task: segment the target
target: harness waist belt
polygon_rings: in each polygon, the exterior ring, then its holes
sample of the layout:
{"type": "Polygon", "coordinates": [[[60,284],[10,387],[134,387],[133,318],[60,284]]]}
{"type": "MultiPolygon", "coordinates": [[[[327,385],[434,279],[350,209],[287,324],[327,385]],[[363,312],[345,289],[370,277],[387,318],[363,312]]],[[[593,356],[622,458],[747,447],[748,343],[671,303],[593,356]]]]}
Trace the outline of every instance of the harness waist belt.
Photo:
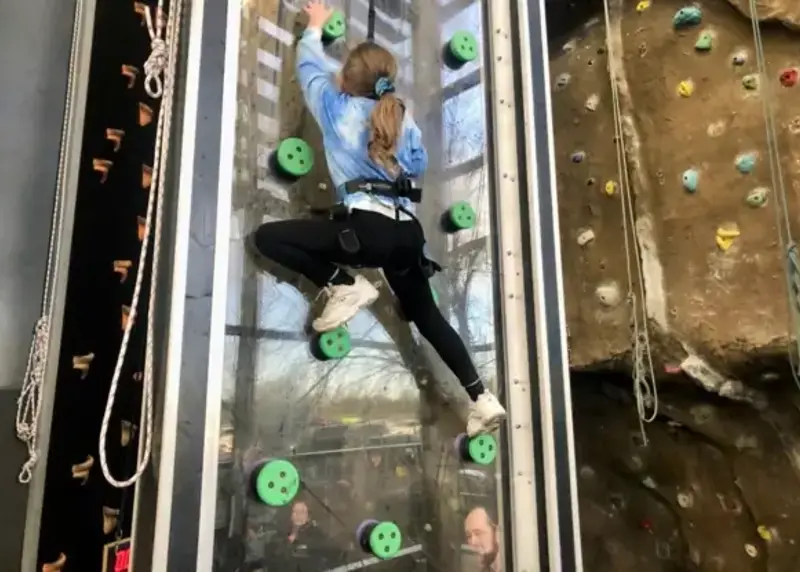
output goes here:
{"type": "Polygon", "coordinates": [[[371,194],[393,199],[402,198],[406,198],[415,203],[421,203],[422,189],[416,186],[410,178],[402,177],[393,182],[377,179],[360,179],[349,181],[344,184],[345,191],[349,194],[362,193],[371,194]]]}

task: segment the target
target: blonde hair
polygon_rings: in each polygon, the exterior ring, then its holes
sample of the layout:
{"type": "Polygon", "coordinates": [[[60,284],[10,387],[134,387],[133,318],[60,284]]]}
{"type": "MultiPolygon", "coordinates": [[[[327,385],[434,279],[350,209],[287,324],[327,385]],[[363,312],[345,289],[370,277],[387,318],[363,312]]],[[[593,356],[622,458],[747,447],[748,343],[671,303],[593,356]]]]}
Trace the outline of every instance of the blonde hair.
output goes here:
{"type": "Polygon", "coordinates": [[[370,158],[391,173],[397,175],[398,166],[395,156],[398,141],[402,132],[402,127],[405,108],[400,99],[393,93],[385,93],[378,97],[375,91],[375,84],[381,77],[395,83],[397,72],[397,63],[394,57],[389,51],[374,43],[366,42],[357,46],[350,52],[341,72],[341,87],[344,92],[354,96],[377,98],[377,102],[373,109],[370,119],[370,132],[368,151],[370,158]]]}

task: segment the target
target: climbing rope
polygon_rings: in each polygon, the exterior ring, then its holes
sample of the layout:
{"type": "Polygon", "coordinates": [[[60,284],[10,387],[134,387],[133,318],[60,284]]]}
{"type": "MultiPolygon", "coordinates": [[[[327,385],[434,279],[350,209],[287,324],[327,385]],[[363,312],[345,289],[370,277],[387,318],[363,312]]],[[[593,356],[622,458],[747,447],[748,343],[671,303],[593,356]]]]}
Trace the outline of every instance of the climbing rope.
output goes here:
{"type": "Polygon", "coordinates": [[[165,41],[162,37],[163,27],[163,0],[159,0],[155,21],[153,19],[152,12],[149,6],[145,8],[145,19],[151,41],[151,52],[144,64],[145,79],[144,84],[146,93],[151,97],[157,99],[161,97],[163,93],[163,85],[161,77],[165,71],[168,63],[167,45],[165,41]]]}
{"type": "Polygon", "coordinates": [[[54,203],[45,273],[45,282],[40,316],[36,322],[21,390],[17,402],[17,409],[15,423],[17,437],[26,444],[28,458],[22,466],[18,477],[19,483],[26,484],[30,482],[33,470],[38,460],[38,427],[41,409],[41,396],[46,366],[54,299],[53,281],[55,272],[59,265],[61,250],[60,237],[63,224],[64,208],[65,165],[68,144],[72,136],[73,125],[70,120],[73,112],[73,96],[80,24],[83,16],[83,0],[78,0],[76,4],[68,69],[66,97],[60,147],[54,203]]]}
{"type": "MultiPolygon", "coordinates": [[[[636,223],[625,147],[622,116],[619,98],[618,78],[614,64],[609,66],[615,133],[618,177],[620,181],[620,188],[628,287],[628,298],[631,303],[632,314],[633,370],[633,390],[635,397],[640,429],[644,446],[648,443],[645,424],[653,422],[658,414],[658,391],[651,351],[644,285],[644,276],[641,266],[641,248],[634,235],[636,223]],[[632,267],[632,258],[635,263],[635,273],[632,267]]],[[[609,62],[613,62],[617,55],[615,42],[611,38],[611,13],[608,0],[604,0],[604,12],[606,31],[606,40],[609,62]]]]}
{"type": "Polygon", "coordinates": [[[145,470],[151,457],[153,424],[153,348],[154,324],[153,320],[158,283],[158,271],[161,246],[161,234],[165,176],[169,146],[177,53],[180,35],[182,1],[174,0],[166,24],[167,38],[163,47],[159,40],[163,23],[163,0],[159,0],[155,27],[159,28],[156,32],[151,28],[152,18],[148,9],[146,16],[152,41],[152,51],[147,61],[154,64],[149,68],[155,75],[146,78],[145,86],[151,83],[159,89],[159,96],[163,95],[157,123],[153,164],[153,171],[144,232],[139,259],[138,270],[130,310],[110,387],[99,436],[99,457],[103,474],[108,483],[117,488],[126,488],[136,483],[145,470]],[[116,397],[119,380],[127,352],[131,333],[135,323],[147,261],[151,232],[153,236],[153,258],[151,266],[150,294],[148,312],[142,395],[142,405],[145,409],[144,422],[140,439],[144,438],[144,448],[140,450],[134,474],[126,480],[120,481],[114,478],[108,466],[106,449],[108,428],[116,397]],[[167,53],[163,69],[165,79],[162,86],[159,68],[161,53],[167,53]]]}

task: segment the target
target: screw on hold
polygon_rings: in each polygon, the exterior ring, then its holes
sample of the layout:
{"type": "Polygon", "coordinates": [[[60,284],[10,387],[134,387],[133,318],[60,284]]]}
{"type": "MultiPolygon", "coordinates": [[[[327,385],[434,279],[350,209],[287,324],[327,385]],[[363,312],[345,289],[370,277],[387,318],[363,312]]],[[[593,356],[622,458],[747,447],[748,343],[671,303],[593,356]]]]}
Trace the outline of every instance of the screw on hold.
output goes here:
{"type": "Polygon", "coordinates": [[[607,180],[604,186],[604,191],[607,196],[613,196],[617,191],[617,183],[612,180],[607,180]]]}
{"type": "Polygon", "coordinates": [[[716,233],[716,243],[719,249],[724,252],[730,249],[735,239],[740,236],[740,231],[737,225],[733,223],[718,227],[716,233]]]}
{"type": "Polygon", "coordinates": [[[712,49],[713,42],[713,38],[711,33],[707,31],[704,31],[699,34],[695,44],[695,49],[698,51],[707,52],[712,49]]]}
{"type": "Polygon", "coordinates": [[[760,525],[756,528],[759,535],[764,541],[769,542],[773,540],[773,535],[770,529],[763,525],[760,525]]]}
{"type": "Polygon", "coordinates": [[[642,481],[642,485],[649,489],[653,490],[657,488],[657,484],[653,478],[649,476],[646,476],[642,481]]]}
{"type": "Polygon", "coordinates": [[[595,293],[597,299],[603,306],[610,307],[618,306],[622,298],[619,286],[615,281],[609,281],[601,284],[596,288],[595,293]]]}
{"type": "Polygon", "coordinates": [[[684,29],[699,24],[702,19],[702,12],[698,6],[687,6],[678,10],[673,17],[673,27],[676,29],[684,29]]]}
{"type": "Polygon", "coordinates": [[[585,107],[586,111],[595,112],[599,104],[599,97],[597,94],[593,94],[586,100],[585,107]]]}
{"type": "Polygon", "coordinates": [[[595,239],[595,234],[593,230],[589,228],[585,228],[580,230],[577,238],[577,242],[579,246],[584,247],[595,239]]]}
{"type": "Polygon", "coordinates": [[[755,208],[760,208],[766,205],[768,196],[768,189],[764,187],[760,187],[750,191],[747,196],[746,202],[750,207],[755,208]]]}
{"type": "Polygon", "coordinates": [[[788,88],[793,87],[797,84],[798,80],[798,70],[795,68],[789,68],[782,71],[780,75],[780,82],[782,86],[788,88]]]}
{"type": "Polygon", "coordinates": [[[742,78],[742,85],[746,90],[751,91],[757,90],[759,85],[758,78],[757,74],[748,74],[742,78]]]}
{"type": "Polygon", "coordinates": [[[637,3],[636,8],[637,13],[641,13],[645,11],[649,8],[650,8],[651,4],[650,0],[641,0],[637,3]]]}
{"type": "Polygon", "coordinates": [[[800,134],[800,116],[795,116],[797,117],[792,118],[788,125],[788,129],[791,134],[794,135],[800,134]]]}
{"type": "Polygon", "coordinates": [[[754,168],[756,161],[756,154],[752,152],[739,154],[735,161],[735,165],[738,171],[743,174],[747,174],[751,173],[754,168]]]}
{"type": "Polygon", "coordinates": [[[746,51],[740,50],[735,53],[732,57],[732,64],[735,66],[743,66],[747,61],[748,57],[746,51]]]}
{"type": "Polygon", "coordinates": [[[572,162],[578,164],[578,163],[582,163],[585,159],[586,155],[584,151],[577,151],[572,153],[570,157],[572,162]]]}
{"type": "Polygon", "coordinates": [[[677,502],[680,507],[685,509],[693,506],[693,495],[690,493],[679,493],[677,496],[677,502]]]}
{"type": "Polygon", "coordinates": [[[687,192],[694,193],[697,191],[699,180],[699,173],[694,169],[688,169],[682,173],[682,183],[683,187],[687,192]]]}
{"type": "Polygon", "coordinates": [[[694,85],[692,81],[687,79],[680,82],[677,87],[677,92],[681,97],[688,98],[693,94],[694,90],[694,85]]]}
{"type": "Polygon", "coordinates": [[[571,75],[568,73],[560,73],[556,78],[555,84],[557,89],[562,89],[566,88],[569,83],[571,79],[571,75]]]}

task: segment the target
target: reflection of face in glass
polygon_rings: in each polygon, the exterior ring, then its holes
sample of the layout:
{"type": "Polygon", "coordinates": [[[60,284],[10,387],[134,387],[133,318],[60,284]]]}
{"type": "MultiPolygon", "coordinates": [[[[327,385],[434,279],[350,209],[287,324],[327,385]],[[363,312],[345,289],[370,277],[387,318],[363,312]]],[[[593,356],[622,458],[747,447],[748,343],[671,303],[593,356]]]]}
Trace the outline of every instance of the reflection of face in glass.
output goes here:
{"type": "Polygon", "coordinates": [[[309,513],[308,506],[303,502],[297,502],[292,506],[291,521],[293,526],[298,527],[306,525],[309,521],[309,513]]]}
{"type": "Polygon", "coordinates": [[[375,454],[370,455],[370,461],[372,465],[374,468],[378,468],[380,466],[382,459],[380,454],[379,453],[375,453],[375,454]]]}
{"type": "Polygon", "coordinates": [[[491,521],[485,509],[480,507],[472,510],[467,516],[464,522],[466,541],[469,546],[477,553],[481,556],[483,566],[491,566],[496,564],[498,559],[499,547],[495,525],[491,521]]]}

